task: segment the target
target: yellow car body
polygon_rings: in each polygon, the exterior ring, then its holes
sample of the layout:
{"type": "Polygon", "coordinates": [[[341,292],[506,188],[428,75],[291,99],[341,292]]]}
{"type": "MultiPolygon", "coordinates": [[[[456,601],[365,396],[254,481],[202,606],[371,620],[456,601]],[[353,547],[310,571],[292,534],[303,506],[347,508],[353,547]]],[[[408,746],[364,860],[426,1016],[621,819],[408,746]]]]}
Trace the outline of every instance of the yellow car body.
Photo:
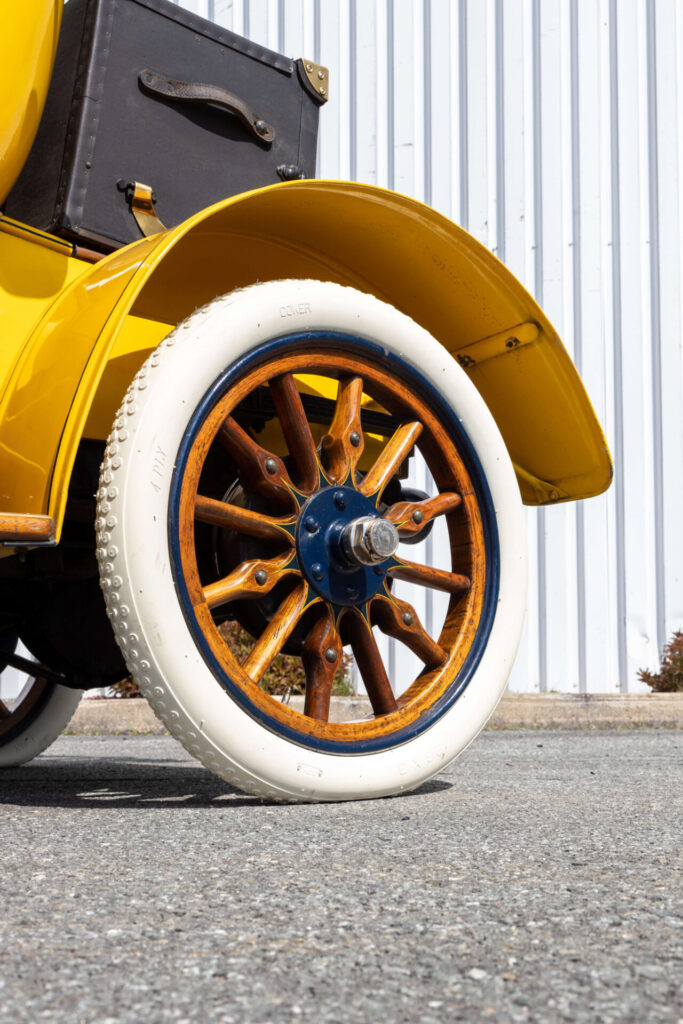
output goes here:
{"type": "MultiPolygon", "coordinates": [[[[539,306],[504,265],[472,236],[429,207],[398,194],[360,183],[308,180],[280,184],[233,197],[199,212],[175,228],[137,242],[93,263],[69,243],[4,217],[0,217],[0,536],[10,552],[15,541],[59,541],[72,467],[81,438],[104,439],[131,378],[158,342],[197,307],[238,287],[281,278],[310,278],[347,284],[392,304],[430,331],[470,376],[495,418],[514,464],[524,502],[536,505],[592,496],[609,487],[612,471],[608,448],[582,382],[562,342],[539,306]]],[[[3,196],[8,192],[24,161],[42,111],[61,15],[61,0],[34,0],[29,8],[14,4],[8,18],[13,57],[2,71],[7,82],[0,119],[3,196]]],[[[297,309],[282,308],[283,333],[296,325],[297,309]]]]}
{"type": "Polygon", "coordinates": [[[62,0],[31,0],[23,4],[5,4],[3,11],[3,35],[2,62],[0,66],[0,84],[2,99],[0,103],[0,203],[4,202],[26,159],[38,128],[46,98],[58,42],[62,13],[62,0]]]}
{"type": "MultiPolygon", "coordinates": [[[[290,799],[357,799],[409,791],[451,762],[483,725],[505,687],[523,627],[526,586],[526,530],[520,501],[539,505],[589,497],[607,489],[613,473],[607,445],[581,380],[557,333],[531,296],[494,254],[438,212],[408,197],[360,183],[299,179],[231,196],[197,212],[169,230],[153,214],[151,186],[135,181],[131,197],[131,244],[106,255],[18,222],[1,211],[16,182],[28,193],[33,175],[26,160],[42,117],[64,116],[47,98],[64,0],[30,0],[5,11],[0,87],[0,676],[0,770],[37,756],[64,729],[84,690],[116,686],[129,674],[172,734],[217,774],[253,794],[290,799]],[[335,679],[349,685],[352,664],[369,697],[370,716],[339,721],[331,714],[335,679]],[[278,699],[267,676],[281,654],[305,684],[301,711],[278,699]],[[411,682],[412,661],[390,657],[390,679],[374,629],[404,646],[425,666],[411,682]],[[423,455],[437,494],[413,487],[407,462],[415,450],[423,455]],[[142,363],[179,324],[177,343],[142,363]],[[393,581],[408,585],[422,609],[405,600],[393,581]],[[449,596],[435,616],[429,590],[449,596]],[[403,543],[421,545],[417,563],[406,557],[403,543]],[[436,542],[426,540],[440,516],[436,542]]],[[[57,62],[73,60],[78,18],[130,15],[138,5],[98,0],[70,0],[68,38],[57,62]]],[[[200,98],[219,96],[228,113],[245,115],[243,99],[216,84],[236,74],[222,58],[200,98]]],[[[198,17],[150,2],[146,9],[213,39],[214,28],[198,17]]],[[[327,96],[324,68],[301,60],[296,72],[327,96]]],[[[101,62],[80,49],[79,66],[91,69],[101,62]]]]}

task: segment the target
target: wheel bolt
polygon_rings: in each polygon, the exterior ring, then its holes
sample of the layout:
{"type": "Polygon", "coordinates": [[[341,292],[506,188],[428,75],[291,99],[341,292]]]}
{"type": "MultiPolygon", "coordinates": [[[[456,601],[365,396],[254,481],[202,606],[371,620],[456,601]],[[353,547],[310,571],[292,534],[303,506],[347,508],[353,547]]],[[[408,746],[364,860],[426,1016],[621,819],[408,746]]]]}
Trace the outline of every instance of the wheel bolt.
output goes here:
{"type": "Polygon", "coordinates": [[[415,510],[413,513],[412,518],[415,523],[418,524],[422,522],[424,517],[422,510],[415,510]]]}
{"type": "Polygon", "coordinates": [[[359,595],[358,589],[352,586],[345,587],[345,593],[349,600],[353,601],[357,599],[359,595]]]}
{"type": "Polygon", "coordinates": [[[402,614],[402,619],[405,625],[410,626],[414,623],[414,617],[412,613],[407,611],[402,614]]]}
{"type": "Polygon", "coordinates": [[[268,473],[272,475],[276,473],[278,468],[277,462],[273,457],[265,459],[265,468],[268,473]]]}
{"type": "Polygon", "coordinates": [[[323,567],[318,563],[314,563],[311,568],[311,574],[313,578],[317,581],[321,581],[324,576],[323,567]]]}
{"type": "Polygon", "coordinates": [[[361,442],[361,436],[359,432],[353,431],[349,436],[350,443],[354,447],[358,447],[361,442]]]}
{"type": "Polygon", "coordinates": [[[337,659],[337,651],[332,647],[328,647],[325,652],[325,659],[330,663],[334,663],[337,659]]]}
{"type": "Polygon", "coordinates": [[[385,575],[386,569],[381,565],[376,565],[374,568],[374,572],[377,576],[381,577],[385,575]]]}
{"type": "Polygon", "coordinates": [[[334,496],[334,503],[338,510],[343,510],[346,506],[346,497],[342,491],[337,491],[334,496]]]}
{"type": "Polygon", "coordinates": [[[255,572],[254,578],[257,584],[261,586],[265,584],[268,578],[267,571],[260,569],[255,572]]]}
{"type": "Polygon", "coordinates": [[[304,525],[307,532],[311,534],[315,534],[319,530],[319,525],[316,519],[312,516],[308,516],[304,521],[304,525]]]}

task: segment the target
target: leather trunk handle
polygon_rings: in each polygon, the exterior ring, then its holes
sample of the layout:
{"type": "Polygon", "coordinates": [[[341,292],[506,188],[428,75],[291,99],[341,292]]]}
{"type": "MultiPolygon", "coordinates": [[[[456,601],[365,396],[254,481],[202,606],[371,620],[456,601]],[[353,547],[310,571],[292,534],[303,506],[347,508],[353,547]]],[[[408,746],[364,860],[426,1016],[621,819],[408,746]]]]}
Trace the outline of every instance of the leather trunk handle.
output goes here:
{"type": "Polygon", "coordinates": [[[204,83],[183,81],[172,79],[150,69],[143,69],[139,74],[140,85],[153,95],[179,102],[208,103],[221,107],[237,117],[245,127],[258,141],[268,144],[272,143],[275,137],[274,128],[257,116],[244,100],[221,87],[204,83]]]}

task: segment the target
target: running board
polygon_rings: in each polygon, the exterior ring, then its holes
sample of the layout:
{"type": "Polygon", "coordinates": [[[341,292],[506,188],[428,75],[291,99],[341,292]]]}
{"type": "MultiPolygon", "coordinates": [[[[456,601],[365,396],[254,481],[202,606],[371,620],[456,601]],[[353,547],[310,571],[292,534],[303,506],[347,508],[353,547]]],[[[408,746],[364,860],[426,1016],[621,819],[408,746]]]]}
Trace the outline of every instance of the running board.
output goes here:
{"type": "Polygon", "coordinates": [[[54,543],[55,533],[55,521],[51,516],[43,515],[4,513],[0,513],[0,544],[14,546],[49,544],[54,543]]]}

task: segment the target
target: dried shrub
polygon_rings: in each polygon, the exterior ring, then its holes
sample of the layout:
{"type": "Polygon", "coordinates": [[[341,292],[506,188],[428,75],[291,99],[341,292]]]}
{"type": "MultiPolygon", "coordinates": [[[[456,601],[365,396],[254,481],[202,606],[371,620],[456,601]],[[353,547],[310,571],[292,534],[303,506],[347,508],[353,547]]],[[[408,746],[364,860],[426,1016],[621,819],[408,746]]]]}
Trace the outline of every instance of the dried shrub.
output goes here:
{"type": "MultiPolygon", "coordinates": [[[[259,685],[269,695],[286,697],[305,694],[305,674],[300,657],[280,654],[276,657],[259,685]]],[[[220,626],[220,630],[237,661],[242,662],[251,650],[253,645],[253,638],[236,622],[227,622],[220,626]]],[[[350,673],[351,657],[343,654],[341,663],[335,675],[333,683],[333,696],[348,696],[353,695],[350,673]]],[[[143,697],[131,676],[111,686],[113,698],[136,698],[143,697]]]]}
{"type": "MultiPolygon", "coordinates": [[[[276,657],[260,683],[261,688],[270,695],[279,696],[303,695],[305,691],[305,674],[301,658],[294,656],[281,654],[276,657]]],[[[241,662],[250,653],[254,642],[252,637],[235,621],[223,623],[219,628],[234,656],[241,662]]],[[[335,674],[332,693],[336,696],[353,696],[350,674],[351,657],[343,654],[340,665],[335,674]]]]}
{"type": "Polygon", "coordinates": [[[110,688],[112,692],[111,696],[115,698],[141,698],[142,696],[136,682],[129,676],[124,679],[112,685],[110,688]]]}
{"type": "Polygon", "coordinates": [[[640,670],[638,674],[639,679],[650,687],[655,692],[683,692],[683,631],[676,631],[663,650],[660,669],[658,673],[653,673],[647,670],[640,670]]]}

